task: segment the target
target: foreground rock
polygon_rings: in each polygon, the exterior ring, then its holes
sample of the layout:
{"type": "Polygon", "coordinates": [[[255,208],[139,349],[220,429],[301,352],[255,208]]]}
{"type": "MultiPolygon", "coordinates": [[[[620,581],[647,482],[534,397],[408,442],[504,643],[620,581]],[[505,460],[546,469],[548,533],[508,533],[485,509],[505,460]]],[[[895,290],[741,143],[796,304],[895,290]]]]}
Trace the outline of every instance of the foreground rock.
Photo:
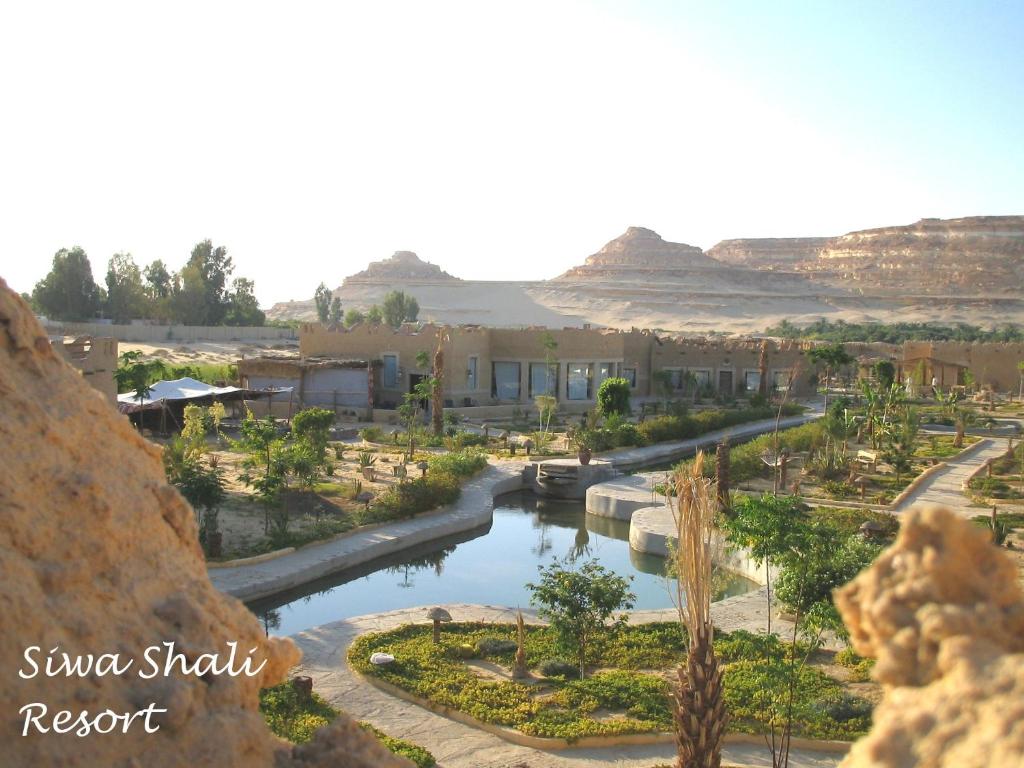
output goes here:
{"type": "Polygon", "coordinates": [[[1024,766],[1024,631],[1024,600],[1013,559],[990,543],[989,533],[940,508],[928,508],[907,515],[896,542],[871,568],[838,593],[837,601],[858,653],[877,657],[875,676],[885,689],[885,700],[875,709],[873,730],[856,744],[843,764],[847,768],[874,766],[1024,766]]]}
{"type": "Polygon", "coordinates": [[[0,605],[5,630],[0,635],[0,708],[5,714],[0,736],[5,748],[1,763],[14,766],[349,766],[406,766],[346,718],[320,734],[315,742],[295,749],[271,735],[258,711],[258,689],[279,682],[301,656],[291,640],[265,638],[257,620],[242,604],[217,592],[207,578],[192,509],[164,479],[158,448],[143,440],[70,366],[58,359],[26,304],[0,281],[0,579],[4,585],[0,605]],[[149,680],[140,678],[146,648],[168,642],[194,663],[203,653],[216,653],[226,662],[230,642],[237,642],[240,658],[254,648],[253,658],[267,663],[258,675],[159,675],[149,680]],[[169,711],[151,716],[156,733],[146,733],[141,717],[124,733],[76,735],[37,732],[35,726],[23,737],[24,717],[18,711],[34,702],[46,705],[48,715],[39,721],[49,728],[57,711],[131,713],[152,705],[169,711]],[[19,678],[16,670],[32,671],[23,654],[28,646],[40,646],[39,662],[54,648],[72,655],[118,653],[122,662],[135,659],[133,668],[124,674],[19,678]]]}

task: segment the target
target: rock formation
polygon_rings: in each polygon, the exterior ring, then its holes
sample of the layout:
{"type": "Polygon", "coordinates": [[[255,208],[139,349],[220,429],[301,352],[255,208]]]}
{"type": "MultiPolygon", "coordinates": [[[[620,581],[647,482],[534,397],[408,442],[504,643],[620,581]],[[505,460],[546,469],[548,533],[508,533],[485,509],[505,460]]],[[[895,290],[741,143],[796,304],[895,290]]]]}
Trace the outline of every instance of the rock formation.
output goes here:
{"type": "Polygon", "coordinates": [[[635,280],[638,273],[649,276],[656,274],[670,277],[677,272],[695,269],[722,269],[722,264],[706,256],[700,248],[685,244],[664,241],[655,231],[640,227],[630,227],[623,235],[609,242],[596,253],[588,257],[583,265],[570,269],[557,279],[578,279],[613,278],[623,273],[631,280],[635,280]]]}
{"type": "Polygon", "coordinates": [[[26,304],[0,280],[0,577],[2,583],[0,649],[3,764],[14,766],[293,766],[348,766],[352,768],[406,766],[346,718],[320,733],[314,743],[294,748],[271,735],[258,711],[258,690],[281,680],[301,656],[291,640],[265,637],[257,620],[241,603],[214,590],[207,576],[192,509],[165,480],[158,448],[145,440],[72,368],[58,357],[26,304]],[[152,704],[168,711],[151,717],[160,730],[147,734],[140,719],[126,731],[83,737],[38,733],[33,725],[25,737],[23,707],[37,702],[48,708],[40,724],[51,726],[56,712],[135,713],[152,704]],[[258,676],[161,674],[147,681],[137,674],[145,668],[144,649],[170,642],[193,663],[204,653],[216,653],[224,663],[233,640],[240,656],[267,661],[258,676]],[[40,646],[36,661],[43,662],[52,649],[72,655],[115,653],[135,666],[123,674],[20,678],[17,669],[32,673],[24,653],[29,646],[40,646]]]}
{"type": "Polygon", "coordinates": [[[366,269],[345,278],[344,284],[351,282],[385,282],[390,283],[396,281],[457,281],[458,279],[444,271],[437,265],[423,261],[412,251],[397,251],[390,257],[384,260],[370,263],[366,269]]]}
{"type": "Polygon", "coordinates": [[[858,653],[878,658],[874,675],[884,688],[884,701],[875,709],[873,730],[854,745],[842,768],[893,768],[916,765],[954,768],[1024,765],[1024,599],[1014,561],[991,543],[989,533],[941,508],[922,508],[907,515],[895,543],[866,571],[837,594],[837,602],[858,653]]]}
{"type": "Polygon", "coordinates": [[[752,238],[723,240],[708,250],[708,256],[724,263],[768,270],[787,269],[798,263],[815,260],[823,248],[830,242],[831,238],[821,237],[807,237],[803,238],[752,238]]]}

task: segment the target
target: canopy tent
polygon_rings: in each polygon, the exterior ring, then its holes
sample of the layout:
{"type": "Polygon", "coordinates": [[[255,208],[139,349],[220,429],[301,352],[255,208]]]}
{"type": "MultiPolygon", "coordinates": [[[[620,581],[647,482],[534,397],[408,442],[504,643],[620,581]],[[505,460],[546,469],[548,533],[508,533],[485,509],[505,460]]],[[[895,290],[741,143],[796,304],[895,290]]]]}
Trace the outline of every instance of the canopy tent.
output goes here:
{"type": "Polygon", "coordinates": [[[127,415],[149,410],[160,410],[172,405],[183,406],[190,403],[255,399],[293,391],[290,387],[259,389],[250,389],[235,387],[218,387],[190,378],[186,377],[175,380],[163,380],[153,383],[144,397],[140,399],[132,392],[119,394],[117,398],[119,411],[127,415]]]}

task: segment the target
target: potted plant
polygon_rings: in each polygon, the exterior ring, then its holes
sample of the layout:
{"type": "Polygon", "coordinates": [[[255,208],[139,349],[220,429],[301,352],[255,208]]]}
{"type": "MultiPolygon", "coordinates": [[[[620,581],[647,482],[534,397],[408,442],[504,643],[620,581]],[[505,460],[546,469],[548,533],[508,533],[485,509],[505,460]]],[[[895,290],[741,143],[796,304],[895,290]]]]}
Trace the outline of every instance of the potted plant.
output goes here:
{"type": "Polygon", "coordinates": [[[581,428],[573,432],[572,440],[577,450],[578,459],[581,465],[587,466],[591,461],[594,444],[594,436],[591,430],[585,428],[581,428]]]}

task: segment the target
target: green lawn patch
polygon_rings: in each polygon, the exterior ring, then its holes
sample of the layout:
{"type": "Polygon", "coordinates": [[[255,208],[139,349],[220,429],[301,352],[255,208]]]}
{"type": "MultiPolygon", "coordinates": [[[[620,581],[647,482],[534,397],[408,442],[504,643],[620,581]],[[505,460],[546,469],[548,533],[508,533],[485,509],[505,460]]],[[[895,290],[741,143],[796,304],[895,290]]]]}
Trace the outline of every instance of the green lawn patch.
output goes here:
{"type": "MultiPolygon", "coordinates": [[[[573,679],[567,666],[550,663],[560,658],[554,633],[547,627],[527,626],[525,648],[528,665],[539,681],[529,685],[512,680],[494,679],[477,673],[466,660],[481,657],[510,669],[514,650],[515,634],[514,624],[463,623],[444,624],[441,644],[433,644],[430,625],[407,625],[385,632],[360,636],[349,649],[348,660],[354,669],[387,682],[431,702],[464,712],[483,722],[513,728],[527,735],[575,740],[582,737],[671,731],[672,725],[669,679],[685,652],[685,636],[676,623],[629,625],[616,635],[603,638],[593,651],[593,672],[584,680],[573,679]],[[369,665],[370,654],[380,651],[395,655],[395,663],[381,666],[369,665]],[[561,670],[563,675],[542,676],[539,669],[561,670]]],[[[777,638],[736,631],[717,635],[715,646],[725,664],[725,684],[736,730],[760,732],[783,715],[780,680],[786,677],[789,646],[777,638]],[[775,694],[756,693],[768,686],[775,694]]],[[[846,691],[844,684],[815,667],[805,667],[798,680],[795,732],[812,738],[851,739],[862,735],[870,726],[871,703],[846,691]]]]}
{"type": "MultiPolygon", "coordinates": [[[[259,708],[272,732],[278,736],[294,743],[304,743],[311,739],[315,730],[329,724],[339,715],[339,711],[314,692],[309,699],[302,699],[291,684],[286,682],[270,688],[261,690],[259,708]]],[[[371,732],[392,753],[408,758],[420,768],[431,768],[437,764],[433,755],[423,748],[410,742],[388,736],[368,723],[360,723],[361,727],[371,732]]]]}

